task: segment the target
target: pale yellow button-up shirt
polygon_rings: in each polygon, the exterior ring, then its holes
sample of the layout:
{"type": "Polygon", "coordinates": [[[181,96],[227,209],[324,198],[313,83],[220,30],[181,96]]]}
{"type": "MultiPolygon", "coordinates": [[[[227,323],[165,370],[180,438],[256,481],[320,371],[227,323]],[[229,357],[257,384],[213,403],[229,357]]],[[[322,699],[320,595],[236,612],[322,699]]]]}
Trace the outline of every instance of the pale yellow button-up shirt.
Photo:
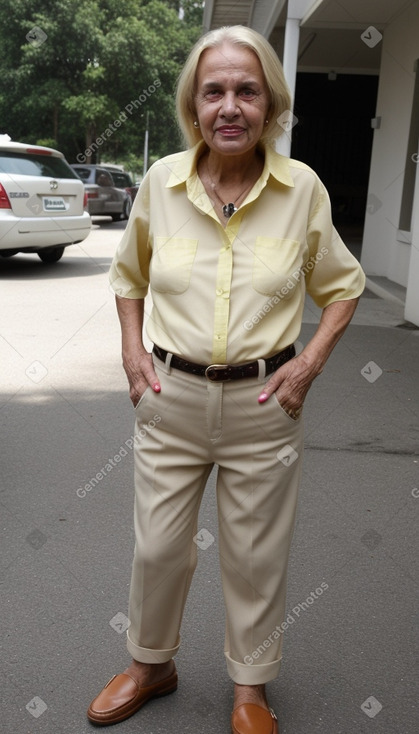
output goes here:
{"type": "Polygon", "coordinates": [[[243,203],[223,228],[197,173],[197,161],[204,144],[200,143],[192,149],[163,158],[152,166],[145,177],[135,199],[130,219],[111,266],[110,281],[114,291],[123,298],[144,299],[150,286],[153,304],[146,328],[149,339],[163,349],[198,363],[241,363],[272,355],[295,341],[299,335],[306,291],[321,309],[333,302],[358,297],[364,289],[365,277],[359,264],[346,247],[332,225],[329,198],[323,185],[313,170],[303,163],[283,157],[267,146],[263,172],[243,203]]]}

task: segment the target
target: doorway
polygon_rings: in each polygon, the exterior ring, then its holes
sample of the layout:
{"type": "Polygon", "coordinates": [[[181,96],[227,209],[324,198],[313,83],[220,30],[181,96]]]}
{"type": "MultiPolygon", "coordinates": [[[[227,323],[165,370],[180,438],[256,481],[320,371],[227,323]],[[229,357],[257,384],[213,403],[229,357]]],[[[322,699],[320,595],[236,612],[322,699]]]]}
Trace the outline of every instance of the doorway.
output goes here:
{"type": "Polygon", "coordinates": [[[323,181],[330,195],[334,223],[345,242],[354,254],[360,259],[364,220],[366,209],[373,134],[371,118],[375,117],[378,85],[378,76],[316,73],[297,73],[294,112],[299,122],[293,129],[291,156],[310,165],[323,181]]]}

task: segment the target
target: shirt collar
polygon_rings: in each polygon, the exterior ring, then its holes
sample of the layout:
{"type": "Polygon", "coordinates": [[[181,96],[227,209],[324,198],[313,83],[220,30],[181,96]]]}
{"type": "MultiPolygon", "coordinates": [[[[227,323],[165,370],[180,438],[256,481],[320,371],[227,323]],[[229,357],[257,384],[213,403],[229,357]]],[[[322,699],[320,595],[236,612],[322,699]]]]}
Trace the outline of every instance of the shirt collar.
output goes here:
{"type": "MultiPolygon", "coordinates": [[[[185,183],[188,179],[195,175],[197,171],[197,162],[206,144],[202,140],[192,148],[184,152],[174,163],[166,187],[169,188],[185,183]]],[[[290,172],[289,158],[283,156],[278,153],[270,146],[263,147],[265,158],[265,163],[261,179],[265,184],[270,174],[280,183],[290,187],[294,187],[294,182],[290,172]]]]}

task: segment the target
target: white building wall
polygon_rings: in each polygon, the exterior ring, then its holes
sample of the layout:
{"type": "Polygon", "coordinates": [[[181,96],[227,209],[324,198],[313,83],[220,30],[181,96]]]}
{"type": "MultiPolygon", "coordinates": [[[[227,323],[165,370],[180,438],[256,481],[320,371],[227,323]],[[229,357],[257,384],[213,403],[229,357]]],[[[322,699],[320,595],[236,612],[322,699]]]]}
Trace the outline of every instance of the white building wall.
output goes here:
{"type": "Polygon", "coordinates": [[[367,210],[361,261],[367,275],[381,275],[405,287],[408,283],[411,245],[403,242],[399,230],[399,222],[405,166],[415,80],[414,63],[419,56],[419,3],[414,3],[409,9],[385,29],[383,42],[376,115],[381,117],[381,127],[374,132],[367,210]]]}
{"type": "Polygon", "coordinates": [[[419,289],[418,285],[419,281],[419,171],[416,176],[415,199],[414,197],[413,213],[412,242],[410,263],[405,308],[405,319],[419,326],[419,289]]]}

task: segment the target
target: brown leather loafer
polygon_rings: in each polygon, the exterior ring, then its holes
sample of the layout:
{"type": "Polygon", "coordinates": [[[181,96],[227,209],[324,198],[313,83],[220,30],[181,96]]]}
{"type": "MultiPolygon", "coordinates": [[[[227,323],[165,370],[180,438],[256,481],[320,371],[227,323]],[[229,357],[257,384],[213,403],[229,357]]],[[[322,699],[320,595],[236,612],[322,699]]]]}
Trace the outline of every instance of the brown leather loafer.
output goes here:
{"type": "Polygon", "coordinates": [[[278,728],[277,717],[272,709],[267,710],[257,704],[240,704],[233,712],[231,720],[231,724],[232,734],[279,734],[278,728]]]}
{"type": "Polygon", "coordinates": [[[168,695],[176,690],[178,679],[176,669],[172,674],[161,681],[146,687],[140,687],[136,681],[128,674],[124,673],[113,676],[100,693],[92,702],[88,708],[87,715],[90,721],[97,725],[108,725],[118,723],[128,718],[138,711],[146,702],[153,698],[168,695]]]}

